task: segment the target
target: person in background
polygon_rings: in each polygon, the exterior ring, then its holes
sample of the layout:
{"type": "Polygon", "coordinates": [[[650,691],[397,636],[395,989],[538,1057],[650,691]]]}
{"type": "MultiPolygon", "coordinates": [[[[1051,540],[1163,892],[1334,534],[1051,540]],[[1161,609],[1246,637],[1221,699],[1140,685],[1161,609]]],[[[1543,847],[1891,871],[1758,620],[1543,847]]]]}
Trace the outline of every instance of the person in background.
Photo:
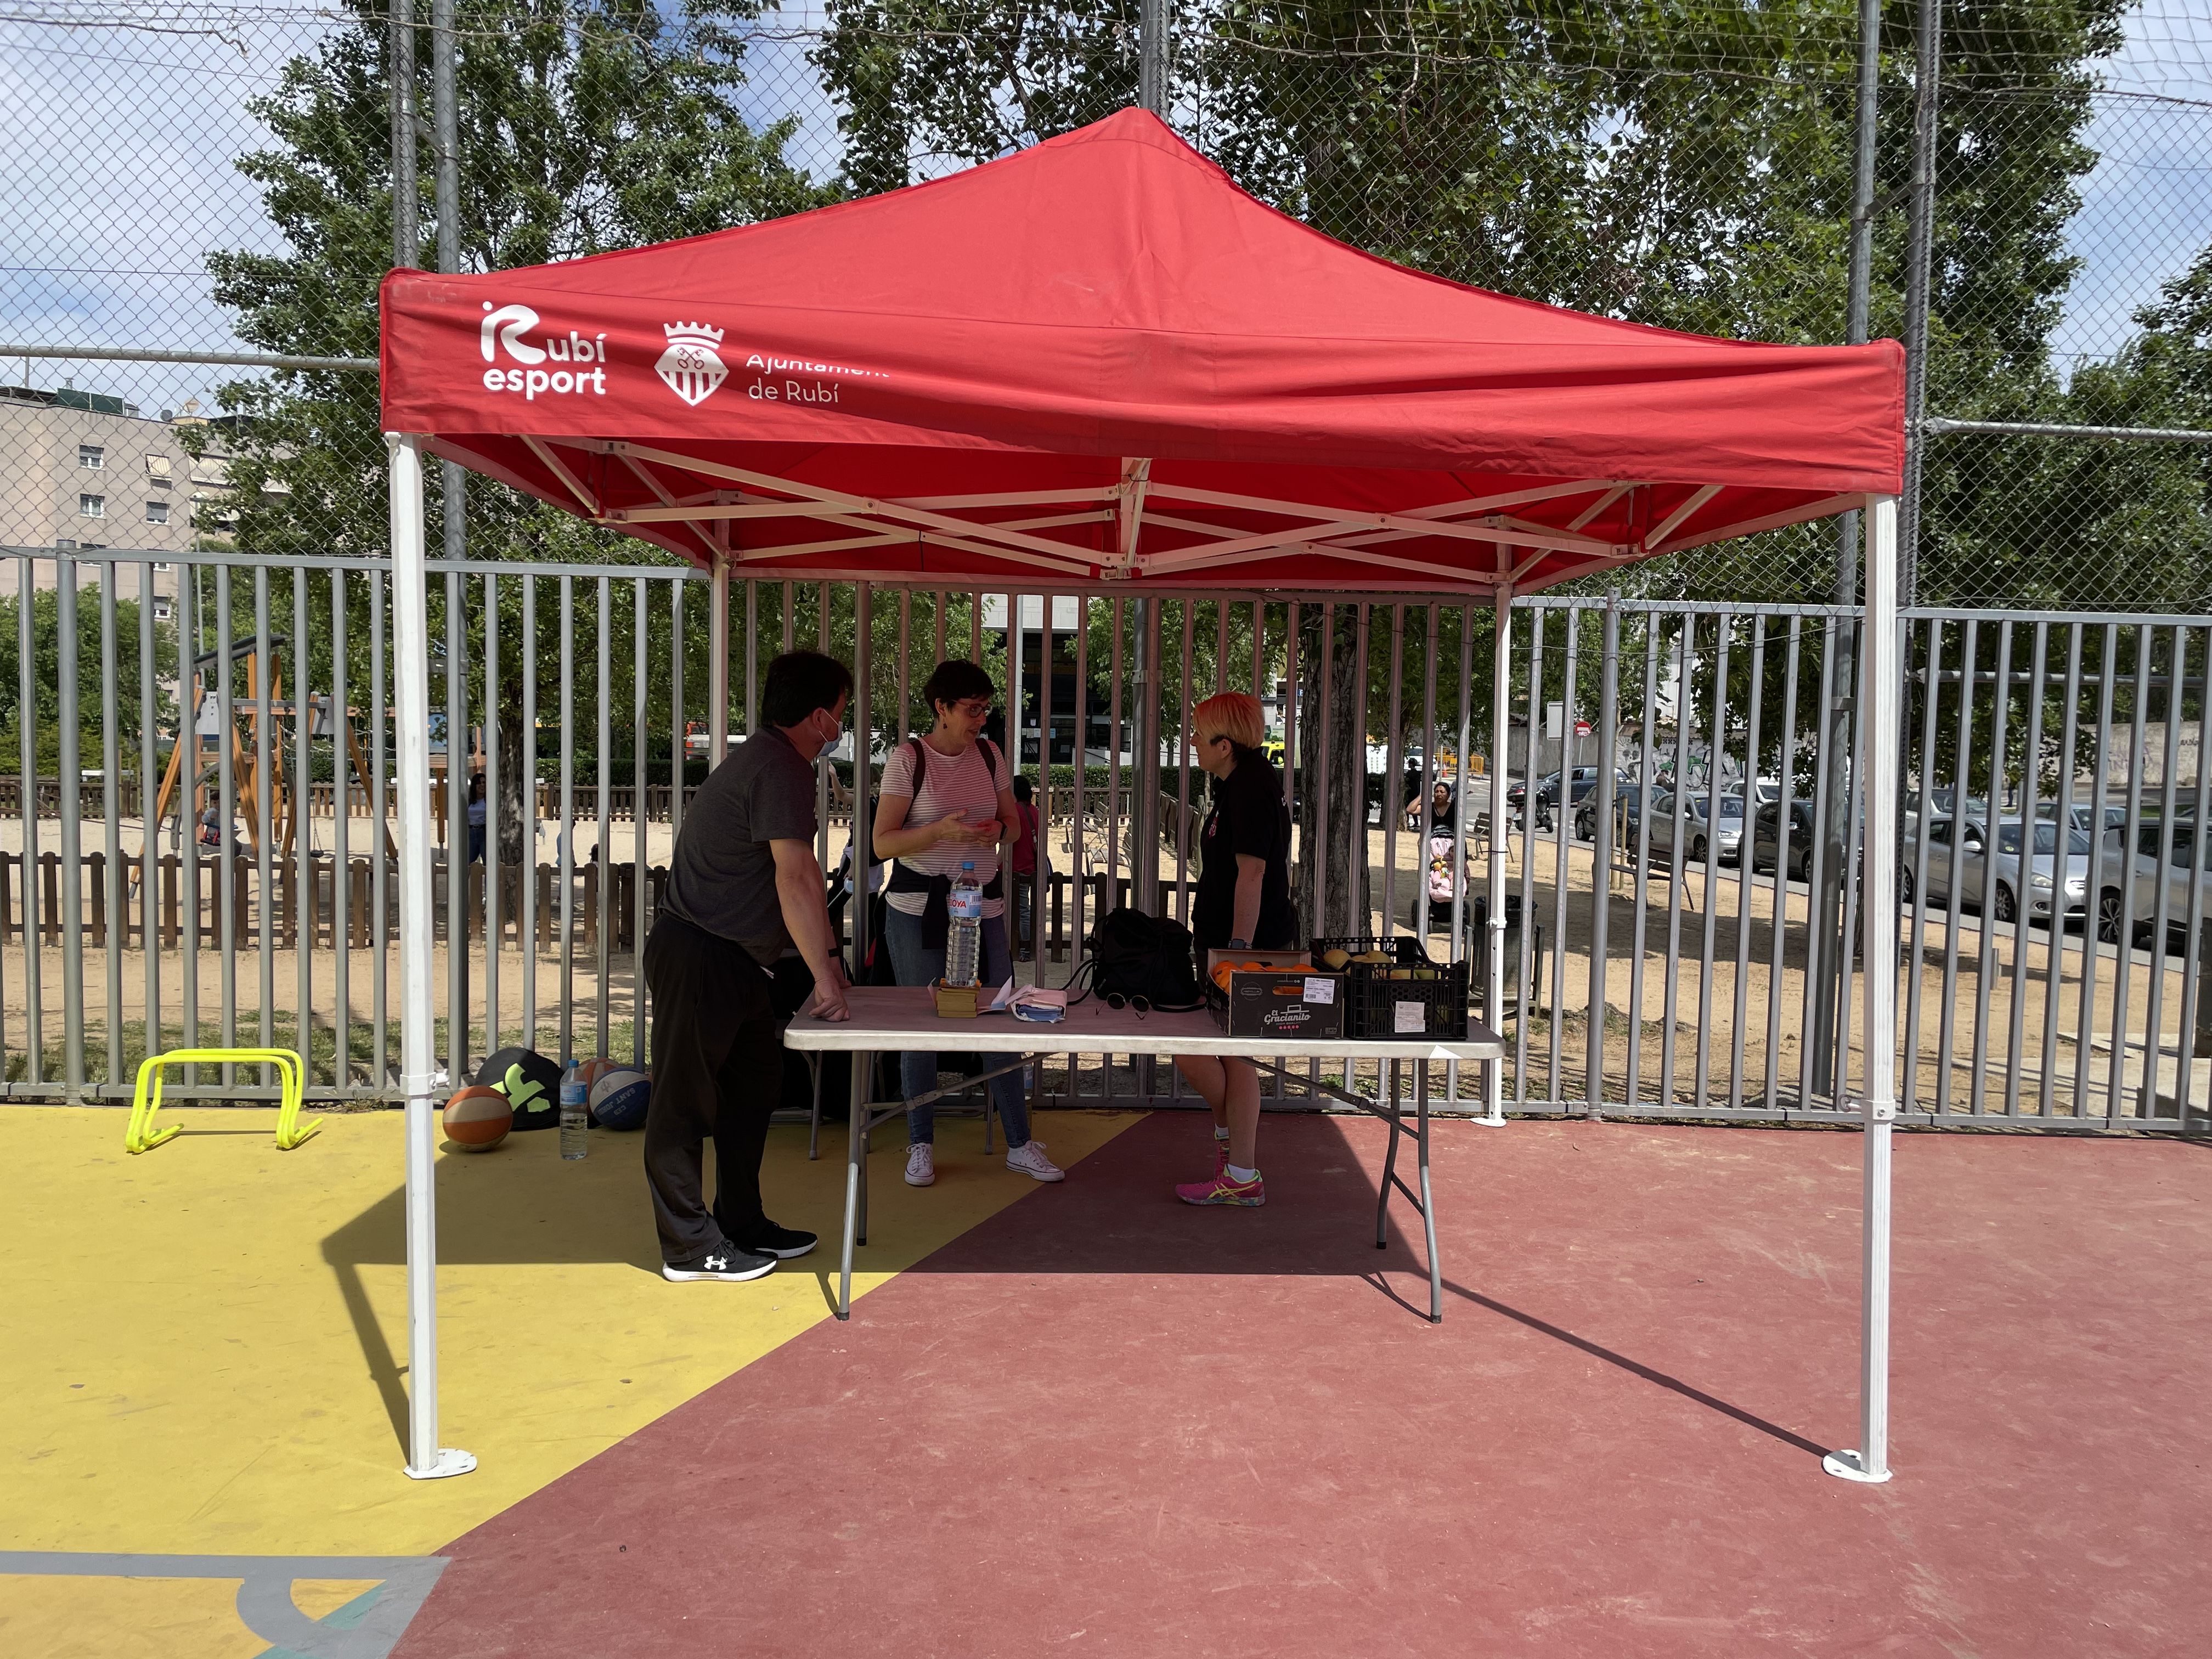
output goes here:
{"type": "Polygon", "coordinates": [[[483,775],[480,772],[471,775],[466,806],[468,833],[468,862],[472,864],[484,862],[488,807],[483,775]]]}
{"type": "Polygon", "coordinates": [[[794,949],[813,976],[811,1018],[848,1020],[846,981],[825,908],[824,879],[815,854],[817,763],[838,744],[853,678],[842,664],[814,652],[791,652],[770,662],[763,685],[760,732],[711,773],[685,814],[671,859],[662,908],[645,948],[643,969],[652,1004],[653,1071],[644,1134],[644,1163],[666,1279],[753,1279],[816,1248],[816,1234],[777,1225],[763,1212],[759,1177],[770,1116],[781,1102],[784,1048],[771,989],[776,963],[794,949]],[[702,1142],[714,1140],[717,1192],[711,1209],[704,1198],[702,1142]]]}
{"type": "MultiPolygon", "coordinates": [[[[1207,950],[1286,950],[1295,948],[1297,924],[1288,882],[1291,822],[1280,773],[1259,750],[1265,733],[1260,700],[1246,693],[1221,693],[1199,704],[1193,714],[1200,765],[1213,777],[1212,804],[1200,834],[1200,870],[1189,920],[1201,977],[1207,950]]],[[[1176,1195],[1188,1205],[1264,1206],[1265,1188],[1255,1158],[1260,1097],[1257,1071],[1248,1060],[1177,1055],[1176,1067],[1211,1108],[1214,1124],[1216,1168],[1212,1178],[1176,1186],[1176,1195]]]]}
{"type": "MultiPolygon", "coordinates": [[[[897,860],[888,886],[884,933],[899,985],[929,986],[945,974],[951,882],[968,862],[983,884],[980,986],[993,992],[1012,975],[1006,938],[1001,854],[1013,838],[1017,804],[1003,755],[982,733],[997,690],[981,666],[958,658],[938,664],[922,690],[936,716],[933,728],[893,748],[884,763],[872,841],[877,855],[897,860]]],[[[1030,1133],[1021,1073],[1008,1071],[987,1084],[1008,1142],[1007,1169],[1041,1182],[1060,1182],[1065,1176],[1030,1133]]],[[[910,1103],[937,1087],[937,1054],[911,1050],[902,1056],[902,1083],[908,1107],[909,1153],[904,1180],[922,1188],[934,1183],[934,1106],[910,1103]]]]}
{"type": "Polygon", "coordinates": [[[1037,916],[1040,907],[1038,880],[1040,872],[1038,817],[1033,804],[1033,787],[1024,775],[1013,779],[1012,792],[1015,799],[1018,832],[1011,854],[1015,908],[1014,943],[1016,961],[1029,962],[1034,960],[1037,916]]]}

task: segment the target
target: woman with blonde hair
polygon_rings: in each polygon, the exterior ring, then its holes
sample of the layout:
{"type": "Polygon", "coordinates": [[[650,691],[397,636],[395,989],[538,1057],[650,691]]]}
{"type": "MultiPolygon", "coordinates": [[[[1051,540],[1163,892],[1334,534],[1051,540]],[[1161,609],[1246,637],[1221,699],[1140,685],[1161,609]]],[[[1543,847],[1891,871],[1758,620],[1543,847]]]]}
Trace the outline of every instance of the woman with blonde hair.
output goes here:
{"type": "MultiPolygon", "coordinates": [[[[1200,973],[1204,975],[1206,950],[1280,950],[1295,948],[1297,925],[1288,879],[1291,819],[1280,773],[1260,750],[1266,735],[1261,702],[1247,693],[1221,693],[1201,702],[1192,714],[1199,764],[1212,777],[1212,805],[1200,832],[1200,869],[1190,917],[1200,973]]],[[[1260,1097],[1257,1071],[1248,1060],[1179,1055],[1176,1067],[1212,1110],[1216,1146],[1215,1170],[1210,1179],[1177,1185],[1176,1197],[1191,1205],[1263,1206],[1266,1194],[1255,1158],[1260,1097]]]]}

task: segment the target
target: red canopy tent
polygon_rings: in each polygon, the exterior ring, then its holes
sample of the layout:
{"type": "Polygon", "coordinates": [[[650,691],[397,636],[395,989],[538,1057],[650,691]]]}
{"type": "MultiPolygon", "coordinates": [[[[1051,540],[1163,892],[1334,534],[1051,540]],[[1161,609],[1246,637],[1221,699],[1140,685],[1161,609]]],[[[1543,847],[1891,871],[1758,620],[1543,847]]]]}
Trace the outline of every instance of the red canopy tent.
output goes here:
{"type": "MultiPolygon", "coordinates": [[[[408,848],[428,845],[428,741],[422,452],[427,451],[714,568],[780,578],[1170,588],[1324,590],[1524,592],[1602,568],[1867,507],[1868,891],[1893,890],[1898,748],[1893,507],[1904,464],[1902,352],[1895,343],[1813,348],[1723,341],[1605,319],[1470,289],[1362,254],[1252,199],[1152,115],[1133,110],[981,167],[911,189],[679,242],[481,276],[393,271],[382,287],[382,416],[391,439],[403,827],[408,848]]],[[[420,1127],[409,1139],[416,1338],[413,1474],[454,1473],[437,1452],[431,1303],[428,867],[403,862],[404,1086],[420,1127]]],[[[1866,990],[1868,1290],[1863,1452],[1830,1460],[1837,1474],[1886,1479],[1887,1170],[1896,987],[1875,974],[1866,990]]],[[[1863,905],[1867,962],[1896,961],[1894,908],[1863,905]]]]}
{"type": "Polygon", "coordinates": [[[915,188],[684,241],[483,276],[394,271],[382,290],[385,427],[426,435],[432,452],[702,562],[720,556],[782,574],[990,578],[1033,572],[1151,584],[1234,580],[1267,588],[1541,586],[1596,567],[1825,515],[1898,489],[1903,464],[1901,353],[1894,343],[1837,349],[1717,341],[1592,317],[1466,288],[1360,253],[1252,199],[1149,113],[1133,110],[989,165],[915,188]]]}

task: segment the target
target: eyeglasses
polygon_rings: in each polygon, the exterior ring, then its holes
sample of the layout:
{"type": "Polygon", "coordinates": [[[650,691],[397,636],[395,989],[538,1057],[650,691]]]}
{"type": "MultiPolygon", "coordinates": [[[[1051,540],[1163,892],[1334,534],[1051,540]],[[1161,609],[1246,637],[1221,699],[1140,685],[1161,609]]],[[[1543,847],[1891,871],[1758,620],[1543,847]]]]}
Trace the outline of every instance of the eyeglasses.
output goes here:
{"type": "Polygon", "coordinates": [[[979,720],[988,717],[993,705],[989,699],[978,698],[964,701],[954,705],[957,711],[971,719],[979,720]]]}
{"type": "Polygon", "coordinates": [[[1140,1021],[1144,1020],[1152,1006],[1148,999],[1139,995],[1127,995],[1119,993],[1108,993],[1104,999],[1108,1007],[1114,1012],[1133,1011],[1140,1021]]]}

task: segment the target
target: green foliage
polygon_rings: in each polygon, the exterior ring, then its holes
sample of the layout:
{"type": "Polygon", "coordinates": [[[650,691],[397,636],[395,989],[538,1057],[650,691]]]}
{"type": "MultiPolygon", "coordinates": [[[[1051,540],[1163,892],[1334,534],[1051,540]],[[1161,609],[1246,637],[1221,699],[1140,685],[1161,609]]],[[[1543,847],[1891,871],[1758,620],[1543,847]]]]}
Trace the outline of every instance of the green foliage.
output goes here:
{"type": "MultiPolygon", "coordinates": [[[[99,590],[86,585],[76,593],[75,728],[80,769],[103,766],[109,701],[113,702],[120,773],[137,770],[141,732],[140,605],[137,598],[118,599],[114,607],[116,665],[112,683],[103,672],[99,590]]],[[[49,590],[32,596],[30,651],[18,658],[28,666],[33,688],[33,730],[39,771],[52,776],[60,764],[63,674],[60,593],[49,590]]],[[[14,772],[20,765],[22,709],[18,675],[0,676],[0,770],[14,772]]],[[[174,634],[167,622],[155,623],[155,658],[157,677],[173,669],[174,634]]],[[[21,601],[0,597],[0,638],[13,645],[21,639],[21,601]]],[[[154,701],[156,732],[174,729],[175,700],[157,678],[154,701]]]]}
{"type": "MultiPolygon", "coordinates": [[[[457,52],[463,217],[454,228],[463,269],[489,270],[575,257],[715,230],[818,205],[834,196],[783,161],[790,119],[757,131],[743,116],[744,26],[760,9],[752,0],[698,0],[671,13],[641,0],[609,0],[587,10],[527,0],[461,0],[457,52]]],[[[292,60],[277,90],[248,105],[276,143],[240,161],[291,251],[281,256],[227,251],[210,256],[216,299],[236,311],[240,337],[266,349],[295,355],[376,356],[376,286],[391,258],[392,214],[388,76],[381,7],[351,0],[352,27],[331,31],[313,56],[292,60]]],[[[386,548],[385,465],[374,382],[368,375],[285,371],[223,388],[222,404],[236,416],[230,464],[238,547],[266,554],[380,553],[386,548]]],[[[470,504],[470,552],[477,557],[635,561],[641,549],[510,492],[479,486],[470,504]]],[[[418,159],[424,260],[436,246],[433,156],[426,143],[418,159]]],[[[418,107],[430,109],[428,53],[418,53],[418,107]]]]}

